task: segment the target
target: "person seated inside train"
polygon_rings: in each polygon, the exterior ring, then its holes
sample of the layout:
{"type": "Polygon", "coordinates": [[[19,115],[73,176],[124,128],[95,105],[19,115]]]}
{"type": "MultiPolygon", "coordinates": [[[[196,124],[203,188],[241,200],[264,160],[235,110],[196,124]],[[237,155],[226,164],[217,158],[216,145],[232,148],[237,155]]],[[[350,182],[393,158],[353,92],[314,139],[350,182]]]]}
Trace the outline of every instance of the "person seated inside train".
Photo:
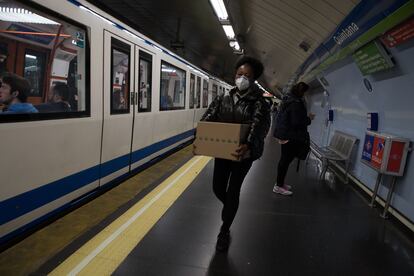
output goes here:
{"type": "Polygon", "coordinates": [[[2,107],[2,111],[0,114],[28,113],[37,113],[38,111],[31,103],[27,103],[27,96],[30,92],[31,88],[29,81],[22,77],[12,73],[6,73],[1,77],[0,84],[0,104],[2,107]]]}
{"type": "Polygon", "coordinates": [[[68,104],[69,90],[68,85],[62,82],[58,82],[52,87],[51,92],[52,96],[49,103],[46,103],[38,105],[36,107],[39,111],[40,112],[66,112],[71,111],[71,107],[69,103],[68,104]]]}
{"type": "Polygon", "coordinates": [[[68,101],[72,111],[78,111],[78,95],[77,88],[75,87],[69,86],[69,92],[70,90],[69,99],[68,101]]]}
{"type": "Polygon", "coordinates": [[[160,105],[161,103],[161,108],[162,110],[166,110],[172,108],[173,106],[173,101],[170,95],[166,94],[163,93],[161,96],[160,105]]]}
{"type": "Polygon", "coordinates": [[[7,72],[7,64],[8,52],[7,45],[4,45],[0,44],[0,75],[2,75],[7,72]]]}
{"type": "Polygon", "coordinates": [[[116,110],[120,110],[125,109],[127,108],[127,104],[123,93],[121,90],[115,90],[113,93],[113,97],[112,108],[116,110]]]}

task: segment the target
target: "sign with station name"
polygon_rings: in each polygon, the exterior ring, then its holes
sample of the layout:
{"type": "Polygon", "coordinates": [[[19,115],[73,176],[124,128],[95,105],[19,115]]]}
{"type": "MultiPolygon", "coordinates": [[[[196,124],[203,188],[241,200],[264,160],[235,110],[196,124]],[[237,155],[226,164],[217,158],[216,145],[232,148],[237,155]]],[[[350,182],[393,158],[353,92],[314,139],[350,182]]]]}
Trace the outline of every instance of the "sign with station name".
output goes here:
{"type": "Polygon", "coordinates": [[[337,33],[333,36],[333,40],[334,40],[336,44],[340,45],[345,41],[348,39],[350,39],[354,34],[358,32],[359,28],[357,24],[353,22],[351,24],[342,29],[341,30],[341,31],[337,33]]]}
{"type": "Polygon", "coordinates": [[[412,18],[406,21],[387,32],[382,36],[381,37],[381,41],[386,45],[391,48],[396,46],[414,37],[414,17],[412,17],[412,18]]]}
{"type": "Polygon", "coordinates": [[[359,49],[352,55],[355,62],[364,76],[367,75],[392,68],[394,65],[391,59],[381,44],[377,41],[372,41],[359,49]]]}

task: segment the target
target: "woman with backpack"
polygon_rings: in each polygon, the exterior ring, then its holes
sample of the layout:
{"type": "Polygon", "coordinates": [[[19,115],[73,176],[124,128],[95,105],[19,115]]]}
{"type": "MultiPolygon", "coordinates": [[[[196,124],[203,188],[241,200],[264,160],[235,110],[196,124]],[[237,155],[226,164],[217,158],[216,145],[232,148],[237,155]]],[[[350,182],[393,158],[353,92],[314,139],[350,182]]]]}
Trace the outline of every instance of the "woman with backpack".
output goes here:
{"type": "Polygon", "coordinates": [[[313,120],[315,115],[311,113],[308,116],[306,106],[303,98],[304,94],[309,88],[308,84],[301,82],[292,87],[290,92],[282,102],[277,116],[274,137],[277,138],[281,146],[281,155],[278,166],[277,181],[273,188],[273,192],[283,195],[292,195],[291,186],[285,183],[285,178],[290,164],[294,158],[305,159],[309,150],[310,138],[306,127],[311,124],[311,120],[313,120]]]}

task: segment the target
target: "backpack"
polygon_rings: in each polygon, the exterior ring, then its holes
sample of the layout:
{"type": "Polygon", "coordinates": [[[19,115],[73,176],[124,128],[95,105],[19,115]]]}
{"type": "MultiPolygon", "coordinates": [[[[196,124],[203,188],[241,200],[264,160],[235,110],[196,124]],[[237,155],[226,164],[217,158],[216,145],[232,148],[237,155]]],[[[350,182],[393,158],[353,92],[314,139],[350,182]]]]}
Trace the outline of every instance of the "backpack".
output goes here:
{"type": "MultiPolygon", "coordinates": [[[[284,100],[280,106],[274,122],[274,128],[273,137],[282,140],[293,140],[289,136],[290,122],[290,118],[288,108],[292,103],[297,102],[296,100],[284,100]]],[[[303,141],[299,141],[295,140],[298,144],[296,156],[299,160],[305,160],[310,150],[310,143],[309,134],[307,134],[303,141]]]]}

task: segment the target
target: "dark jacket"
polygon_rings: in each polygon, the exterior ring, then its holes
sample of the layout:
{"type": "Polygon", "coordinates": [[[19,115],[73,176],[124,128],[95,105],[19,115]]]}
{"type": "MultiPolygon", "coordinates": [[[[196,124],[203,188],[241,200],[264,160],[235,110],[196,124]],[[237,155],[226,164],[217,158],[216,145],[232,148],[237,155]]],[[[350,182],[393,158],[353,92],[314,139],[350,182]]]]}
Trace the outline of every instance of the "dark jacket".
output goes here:
{"type": "Polygon", "coordinates": [[[257,85],[252,84],[246,93],[235,103],[233,99],[234,94],[239,91],[236,87],[222,95],[217,96],[210,105],[201,120],[203,121],[207,121],[244,124],[250,124],[250,129],[247,137],[246,142],[250,150],[250,156],[254,161],[262,155],[264,146],[264,138],[266,137],[270,124],[270,107],[263,97],[261,92],[257,85]]]}
{"type": "Polygon", "coordinates": [[[291,93],[289,93],[283,100],[280,107],[276,120],[276,124],[275,128],[274,137],[278,138],[282,140],[289,140],[295,142],[304,142],[309,140],[309,135],[307,130],[307,126],[311,124],[311,121],[307,114],[307,111],[305,103],[303,99],[291,93]]]}
{"type": "Polygon", "coordinates": [[[47,103],[36,105],[36,109],[37,108],[39,112],[46,112],[44,113],[51,112],[66,112],[71,111],[70,105],[67,103],[62,101],[62,102],[51,103],[47,103]]]}

